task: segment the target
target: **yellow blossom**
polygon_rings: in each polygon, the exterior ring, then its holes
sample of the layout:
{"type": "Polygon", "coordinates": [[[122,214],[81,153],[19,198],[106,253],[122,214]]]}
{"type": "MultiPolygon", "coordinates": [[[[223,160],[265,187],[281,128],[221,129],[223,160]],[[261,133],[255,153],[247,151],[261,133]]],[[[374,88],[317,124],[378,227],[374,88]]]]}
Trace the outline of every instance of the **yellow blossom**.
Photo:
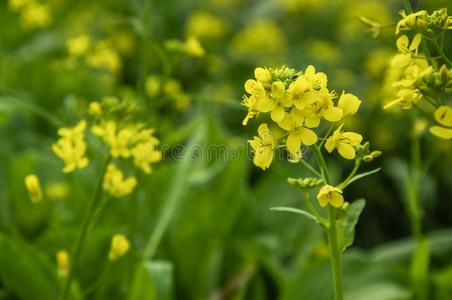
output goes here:
{"type": "Polygon", "coordinates": [[[452,108],[447,106],[441,106],[434,112],[434,117],[437,122],[443,126],[441,126],[435,125],[430,128],[430,132],[434,135],[440,138],[448,140],[452,139],[452,108]]]}
{"type": "Polygon", "coordinates": [[[79,169],[85,168],[88,164],[88,160],[85,155],[87,147],[84,137],[84,132],[86,128],[86,120],[81,120],[75,127],[69,128],[62,128],[58,130],[58,133],[61,137],[57,142],[52,145],[52,150],[58,157],[64,161],[65,165],[63,172],[68,173],[73,171],[78,168],[79,169]]]}
{"type": "Polygon", "coordinates": [[[286,145],[287,149],[291,155],[295,159],[300,159],[302,155],[301,154],[301,145],[303,144],[307,146],[313,145],[317,142],[318,138],[316,134],[313,130],[309,129],[308,117],[303,115],[301,111],[293,109],[290,114],[286,116],[284,120],[277,124],[288,132],[288,136],[286,140],[286,145]]]}
{"type": "Polygon", "coordinates": [[[100,41],[96,46],[92,53],[91,53],[86,57],[86,61],[89,66],[96,69],[106,69],[112,72],[117,72],[122,66],[120,57],[117,51],[106,41],[100,41]]]}
{"type": "Polygon", "coordinates": [[[221,37],[225,34],[226,25],[224,21],[218,17],[206,11],[195,11],[190,17],[186,25],[186,29],[189,36],[195,36],[201,39],[216,39],[221,37]]]}
{"type": "Polygon", "coordinates": [[[190,56],[197,57],[201,57],[205,55],[205,51],[200,42],[195,36],[189,36],[185,42],[184,47],[186,54],[190,56]]]}
{"type": "Polygon", "coordinates": [[[354,146],[356,146],[360,144],[362,140],[362,135],[352,132],[343,132],[342,130],[343,124],[341,124],[335,131],[327,140],[325,144],[325,147],[330,154],[336,147],[340,155],[346,159],[354,159],[356,154],[354,146]]]}
{"type": "Polygon", "coordinates": [[[8,4],[11,9],[15,11],[17,11],[25,7],[31,3],[32,3],[33,0],[9,0],[8,4]]]}
{"type": "Polygon", "coordinates": [[[111,243],[111,247],[108,256],[109,261],[114,261],[126,254],[130,247],[130,243],[126,237],[124,235],[120,234],[115,234],[112,239],[111,243]]]}
{"type": "Polygon", "coordinates": [[[67,183],[63,182],[53,182],[55,183],[50,183],[45,186],[45,193],[48,198],[55,200],[66,198],[69,193],[69,186],[67,183]]]}
{"type": "Polygon", "coordinates": [[[68,276],[70,268],[70,259],[68,251],[64,250],[59,250],[56,255],[57,265],[57,270],[58,276],[63,278],[68,276]]]}
{"type": "Polygon", "coordinates": [[[253,161],[255,165],[265,170],[269,167],[273,160],[276,143],[272,133],[269,129],[267,124],[264,123],[259,126],[258,131],[259,136],[255,136],[253,139],[248,141],[252,148],[254,152],[254,156],[253,161]]]}
{"type": "Polygon", "coordinates": [[[145,86],[147,94],[150,96],[148,97],[153,97],[157,96],[160,91],[161,85],[161,81],[159,77],[158,76],[150,75],[146,80],[145,86]]]}
{"type": "Polygon", "coordinates": [[[134,164],[138,167],[144,172],[148,174],[152,172],[151,164],[160,161],[162,157],[162,155],[160,151],[155,148],[159,144],[159,140],[150,135],[149,139],[144,142],[138,144],[130,151],[134,159],[134,164]]]}
{"type": "Polygon", "coordinates": [[[41,28],[45,27],[49,25],[51,21],[51,17],[48,5],[37,3],[31,2],[27,5],[26,5],[21,13],[21,19],[22,25],[26,28],[32,29],[37,28],[41,28]]]}
{"type": "Polygon", "coordinates": [[[341,207],[344,203],[344,199],[342,195],[342,190],[339,189],[330,185],[324,185],[320,190],[317,196],[317,198],[321,207],[325,207],[328,203],[329,204],[337,208],[341,207]]]}
{"type": "Polygon", "coordinates": [[[417,104],[420,100],[422,96],[419,90],[415,89],[402,89],[397,92],[397,98],[393,100],[388,103],[382,108],[387,109],[388,109],[396,105],[400,105],[403,109],[411,109],[413,105],[417,104]]]}
{"type": "Polygon", "coordinates": [[[416,34],[410,44],[408,37],[404,35],[398,38],[396,42],[397,49],[402,53],[395,57],[395,59],[400,66],[404,66],[408,65],[411,61],[411,58],[418,55],[418,48],[420,44],[422,39],[422,35],[420,34],[416,34]]]}
{"type": "Polygon", "coordinates": [[[108,166],[104,176],[103,183],[103,190],[109,194],[114,197],[122,197],[132,193],[137,183],[136,177],[131,176],[124,180],[124,174],[112,163],[108,165],[108,166]]]}
{"type": "Polygon", "coordinates": [[[82,34],[71,38],[66,41],[66,46],[69,54],[73,56],[81,56],[85,54],[86,54],[90,47],[90,36],[86,34],[82,34]]]}
{"type": "Polygon", "coordinates": [[[409,30],[413,28],[416,24],[416,20],[420,17],[425,15],[428,13],[424,10],[423,10],[407,15],[405,11],[403,9],[399,14],[403,17],[402,18],[398,23],[396,27],[395,34],[397,35],[403,30],[409,30]]]}
{"type": "Polygon", "coordinates": [[[25,185],[28,192],[28,195],[32,203],[38,203],[42,202],[43,196],[39,179],[35,174],[31,174],[27,176],[26,176],[24,182],[25,180],[25,185]]]}
{"type": "Polygon", "coordinates": [[[101,116],[102,112],[102,108],[99,102],[93,101],[94,102],[90,102],[88,109],[88,113],[92,116],[96,118],[99,118],[101,116]]]}

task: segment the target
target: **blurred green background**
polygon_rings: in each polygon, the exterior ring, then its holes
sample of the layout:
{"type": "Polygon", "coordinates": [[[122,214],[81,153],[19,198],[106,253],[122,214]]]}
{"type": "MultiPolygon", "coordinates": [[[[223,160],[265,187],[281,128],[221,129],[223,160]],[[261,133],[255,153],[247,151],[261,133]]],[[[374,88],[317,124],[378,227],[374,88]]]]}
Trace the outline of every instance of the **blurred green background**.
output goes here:
{"type": "MultiPolygon", "coordinates": [[[[51,152],[50,145],[56,140],[58,127],[73,125],[84,117],[89,103],[112,95],[135,100],[140,106],[140,119],[152,125],[163,145],[168,145],[163,161],[156,165],[151,175],[136,174],[140,183],[132,195],[110,201],[84,246],[80,263],[76,268],[76,286],[73,297],[83,299],[332,299],[328,252],[325,236],[317,225],[296,215],[270,211],[271,206],[304,206],[301,192],[286,183],[286,178],[309,175],[301,165],[280,161],[264,172],[252,165],[246,143],[255,134],[257,123],[242,127],[241,122],[246,113],[240,102],[244,93],[243,84],[257,66],[276,67],[286,65],[302,71],[309,64],[328,74],[330,88],[355,93],[363,102],[359,113],[350,124],[384,154],[368,168],[382,167],[382,171],[351,186],[345,196],[351,201],[363,197],[368,201],[358,224],[354,246],[344,255],[345,299],[412,299],[410,260],[414,249],[405,202],[410,137],[415,121],[410,114],[382,111],[382,105],[387,99],[387,68],[392,55],[396,53],[394,27],[385,28],[376,39],[357,18],[363,16],[387,25],[396,25],[403,2],[394,0],[284,0],[276,1],[226,0],[195,1],[119,0],[79,1],[57,0],[1,0],[0,9],[0,299],[57,299],[60,283],[56,273],[55,252],[71,247],[101,163],[99,151],[88,149],[91,162],[88,168],[69,175],[61,173],[61,163],[51,152]],[[229,151],[240,151],[237,159],[175,161],[171,156],[170,147],[191,142],[203,145],[225,145],[229,151]],[[109,267],[104,276],[111,236],[119,232],[126,234],[132,245],[128,254],[109,267]],[[170,214],[152,260],[140,266],[139,256],[165,212],[170,214]],[[23,179],[32,172],[40,177],[45,194],[44,204],[34,205],[28,198],[23,179]],[[141,266],[144,278],[137,288],[132,279],[141,266]],[[100,276],[101,284],[90,289],[100,276]],[[194,36],[201,45],[192,44],[194,36]]],[[[422,180],[421,199],[425,212],[423,219],[424,230],[430,238],[431,258],[428,280],[430,299],[452,300],[452,187],[450,143],[437,139],[421,131],[422,155],[431,166],[422,180]]],[[[443,6],[452,10],[450,0],[435,0],[412,3],[430,12],[443,6]]],[[[353,166],[332,157],[333,176],[344,174],[353,166]]],[[[446,54],[452,51],[450,35],[446,43],[446,54]]],[[[312,153],[306,152],[305,159],[312,160],[312,153]]]]}

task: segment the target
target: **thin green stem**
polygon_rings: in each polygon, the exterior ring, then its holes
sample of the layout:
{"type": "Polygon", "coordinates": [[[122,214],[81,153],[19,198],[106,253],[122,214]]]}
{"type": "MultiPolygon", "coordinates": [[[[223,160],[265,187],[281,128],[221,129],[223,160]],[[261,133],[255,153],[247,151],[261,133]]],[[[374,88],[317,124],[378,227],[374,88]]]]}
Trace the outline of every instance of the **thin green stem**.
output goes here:
{"type": "Polygon", "coordinates": [[[308,163],[302,159],[301,158],[300,162],[313,173],[319,177],[322,177],[322,174],[321,174],[313,167],[308,163]]]}
{"type": "MultiPolygon", "coordinates": [[[[333,282],[336,300],[343,300],[342,280],[341,251],[338,246],[337,227],[336,220],[337,208],[336,208],[328,204],[328,214],[329,224],[327,232],[328,237],[328,241],[330,249],[331,264],[332,268],[333,282]]],[[[331,184],[329,173],[324,159],[320,150],[315,144],[312,148],[318,162],[319,163],[324,180],[327,184],[331,184]]]]}
{"type": "Polygon", "coordinates": [[[436,39],[432,39],[431,41],[433,45],[434,45],[438,52],[445,62],[449,69],[452,66],[452,62],[451,61],[444,52],[444,51],[440,45],[438,43],[436,39]]]}
{"type": "Polygon", "coordinates": [[[93,196],[90,202],[89,202],[77,235],[76,239],[72,248],[71,255],[71,266],[69,270],[69,273],[63,285],[60,295],[59,299],[64,300],[68,298],[68,296],[74,274],[74,268],[77,264],[79,258],[80,252],[85,241],[87,234],[95,215],[95,212],[102,195],[102,186],[103,178],[107,167],[112,157],[108,154],[104,162],[98,178],[93,196]]]}
{"type": "Polygon", "coordinates": [[[332,123],[325,135],[318,147],[321,149],[325,143],[328,137],[331,133],[334,127],[335,123],[332,123]]]}
{"type": "Polygon", "coordinates": [[[308,208],[311,212],[316,217],[319,222],[322,222],[323,219],[318,212],[316,208],[315,208],[310,200],[310,195],[308,191],[306,190],[304,190],[304,199],[308,208]]]}
{"type": "Polygon", "coordinates": [[[332,272],[333,270],[333,279],[335,294],[335,300],[343,300],[342,279],[341,254],[340,250],[338,246],[337,234],[336,221],[336,217],[337,209],[329,204],[329,219],[328,238],[330,249],[332,272]]]}
{"type": "Polygon", "coordinates": [[[338,187],[339,188],[342,190],[346,188],[348,185],[350,181],[355,175],[359,168],[361,164],[362,160],[363,159],[359,158],[355,160],[355,163],[354,167],[348,176],[338,187]]]}

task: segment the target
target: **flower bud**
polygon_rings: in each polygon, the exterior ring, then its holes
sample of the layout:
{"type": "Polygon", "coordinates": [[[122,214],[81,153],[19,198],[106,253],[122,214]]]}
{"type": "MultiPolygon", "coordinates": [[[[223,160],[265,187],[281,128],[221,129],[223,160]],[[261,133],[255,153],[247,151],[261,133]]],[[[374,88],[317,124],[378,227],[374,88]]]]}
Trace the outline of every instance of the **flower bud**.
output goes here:
{"type": "Polygon", "coordinates": [[[63,278],[68,276],[70,267],[70,259],[68,251],[64,250],[59,250],[56,255],[57,265],[57,272],[59,277],[63,277],[63,278]]]}
{"type": "Polygon", "coordinates": [[[42,202],[43,196],[39,179],[35,174],[31,174],[25,177],[25,185],[28,192],[28,195],[32,203],[38,203],[42,202]]]}
{"type": "Polygon", "coordinates": [[[120,234],[115,234],[112,239],[110,251],[108,257],[109,261],[114,261],[123,256],[128,251],[130,247],[130,243],[126,237],[124,235],[120,234]]]}

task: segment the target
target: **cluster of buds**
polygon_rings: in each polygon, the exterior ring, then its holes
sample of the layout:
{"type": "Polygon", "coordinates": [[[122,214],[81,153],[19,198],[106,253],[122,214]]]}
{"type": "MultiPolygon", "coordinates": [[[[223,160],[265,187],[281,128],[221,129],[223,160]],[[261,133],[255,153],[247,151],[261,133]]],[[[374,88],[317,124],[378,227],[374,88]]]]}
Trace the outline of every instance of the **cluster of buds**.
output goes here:
{"type": "Polygon", "coordinates": [[[305,189],[309,189],[322,186],[324,184],[324,180],[320,178],[290,178],[290,176],[287,180],[289,184],[297,187],[304,190],[305,189]]]}

